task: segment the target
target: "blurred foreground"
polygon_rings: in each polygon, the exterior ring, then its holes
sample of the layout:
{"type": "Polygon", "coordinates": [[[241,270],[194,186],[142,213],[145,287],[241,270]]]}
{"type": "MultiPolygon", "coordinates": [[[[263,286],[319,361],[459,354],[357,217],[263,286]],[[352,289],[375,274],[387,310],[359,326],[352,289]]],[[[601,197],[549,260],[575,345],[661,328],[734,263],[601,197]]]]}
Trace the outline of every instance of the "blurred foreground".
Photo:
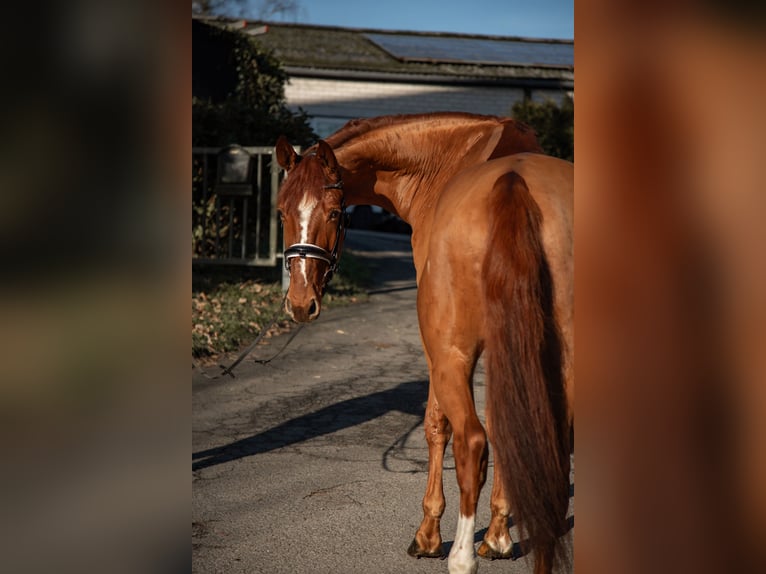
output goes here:
{"type": "Polygon", "coordinates": [[[766,508],[766,387],[764,383],[766,328],[766,268],[763,264],[766,204],[763,152],[766,147],[766,43],[758,13],[738,14],[711,3],[672,5],[599,1],[577,3],[576,207],[578,424],[577,429],[578,484],[576,562],[580,572],[765,572],[766,508]]]}

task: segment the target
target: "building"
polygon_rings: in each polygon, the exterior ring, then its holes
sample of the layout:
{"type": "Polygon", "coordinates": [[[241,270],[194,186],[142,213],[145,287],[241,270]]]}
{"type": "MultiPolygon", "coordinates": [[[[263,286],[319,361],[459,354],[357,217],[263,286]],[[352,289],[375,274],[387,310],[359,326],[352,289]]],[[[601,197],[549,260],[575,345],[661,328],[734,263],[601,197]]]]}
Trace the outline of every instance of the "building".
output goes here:
{"type": "MultiPolygon", "coordinates": [[[[287,106],[296,112],[300,107],[309,114],[314,131],[321,137],[331,134],[351,119],[391,114],[457,111],[496,115],[510,115],[513,104],[522,100],[542,101],[552,99],[557,101],[574,91],[574,41],[490,36],[392,31],[250,21],[218,17],[193,17],[252,36],[264,47],[273,51],[290,77],[285,89],[287,106]]],[[[226,241],[221,240],[219,226],[210,232],[215,239],[199,242],[198,262],[247,262],[257,265],[261,260],[271,264],[278,256],[273,228],[264,221],[260,227],[248,213],[249,203],[229,198],[229,222],[236,220],[251,222],[247,228],[258,239],[236,242],[230,232],[226,241]],[[260,244],[268,246],[267,254],[259,255],[260,244]]],[[[375,207],[351,208],[351,227],[406,232],[406,224],[375,207]]],[[[266,197],[277,189],[275,184],[256,187],[264,205],[271,201],[270,221],[275,221],[273,199],[266,197]]],[[[225,81],[206,78],[205,90],[226,90],[225,81]]],[[[197,202],[201,207],[208,204],[207,187],[202,186],[197,202]]],[[[224,215],[217,203],[216,212],[210,219],[219,223],[224,215]]],[[[204,215],[195,228],[206,229],[204,215]]],[[[221,54],[205,54],[215,62],[221,54]]],[[[268,183],[273,179],[274,173],[262,180],[268,183]]],[[[255,211],[266,214],[265,207],[255,211]]]]}
{"type": "Polygon", "coordinates": [[[268,23],[218,18],[218,22],[253,36],[265,47],[272,49],[290,76],[285,92],[288,106],[296,111],[299,107],[312,116],[313,129],[321,136],[329,135],[350,119],[400,113],[418,113],[436,111],[460,111],[497,115],[509,115],[513,103],[525,99],[540,101],[550,98],[559,101],[565,95],[574,95],[574,51],[573,40],[545,40],[510,37],[356,29],[296,24],[268,23]]]}

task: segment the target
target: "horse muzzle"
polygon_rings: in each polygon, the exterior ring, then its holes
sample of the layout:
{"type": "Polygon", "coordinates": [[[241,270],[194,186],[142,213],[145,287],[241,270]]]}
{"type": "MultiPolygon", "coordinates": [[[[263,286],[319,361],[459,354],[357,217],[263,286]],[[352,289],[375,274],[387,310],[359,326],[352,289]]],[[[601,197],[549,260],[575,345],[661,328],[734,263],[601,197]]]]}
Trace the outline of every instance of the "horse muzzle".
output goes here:
{"type": "Polygon", "coordinates": [[[319,299],[316,295],[312,294],[305,301],[297,302],[293,301],[289,295],[285,301],[285,310],[290,317],[296,322],[301,323],[311,322],[319,317],[321,309],[321,303],[319,299]]]}

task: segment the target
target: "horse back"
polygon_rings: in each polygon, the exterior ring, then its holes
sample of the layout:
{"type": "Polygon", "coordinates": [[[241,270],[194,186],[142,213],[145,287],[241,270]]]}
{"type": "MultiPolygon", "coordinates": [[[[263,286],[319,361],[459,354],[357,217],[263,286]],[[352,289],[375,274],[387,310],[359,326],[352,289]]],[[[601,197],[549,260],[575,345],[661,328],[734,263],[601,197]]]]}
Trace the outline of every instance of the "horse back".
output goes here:
{"type": "Polygon", "coordinates": [[[521,153],[496,159],[464,169],[447,182],[437,202],[433,225],[433,236],[442,239],[453,237],[471,242],[475,246],[486,244],[489,224],[493,215],[491,196],[496,193],[495,184],[502,176],[514,172],[524,179],[531,195],[540,208],[543,218],[543,241],[547,256],[572,260],[573,250],[573,163],[536,153],[521,153]],[[460,229],[463,233],[455,233],[454,229],[460,229]]]}

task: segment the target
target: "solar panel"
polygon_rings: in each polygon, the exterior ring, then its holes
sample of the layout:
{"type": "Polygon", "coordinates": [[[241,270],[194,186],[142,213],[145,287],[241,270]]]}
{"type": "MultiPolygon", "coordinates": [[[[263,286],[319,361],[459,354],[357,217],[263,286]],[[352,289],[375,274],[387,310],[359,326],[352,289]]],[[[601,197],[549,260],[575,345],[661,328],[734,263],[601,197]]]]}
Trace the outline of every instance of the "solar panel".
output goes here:
{"type": "Polygon", "coordinates": [[[451,37],[383,34],[370,33],[365,36],[384,50],[400,60],[459,62],[470,63],[565,66],[574,66],[574,48],[572,43],[567,43],[451,37]]]}

